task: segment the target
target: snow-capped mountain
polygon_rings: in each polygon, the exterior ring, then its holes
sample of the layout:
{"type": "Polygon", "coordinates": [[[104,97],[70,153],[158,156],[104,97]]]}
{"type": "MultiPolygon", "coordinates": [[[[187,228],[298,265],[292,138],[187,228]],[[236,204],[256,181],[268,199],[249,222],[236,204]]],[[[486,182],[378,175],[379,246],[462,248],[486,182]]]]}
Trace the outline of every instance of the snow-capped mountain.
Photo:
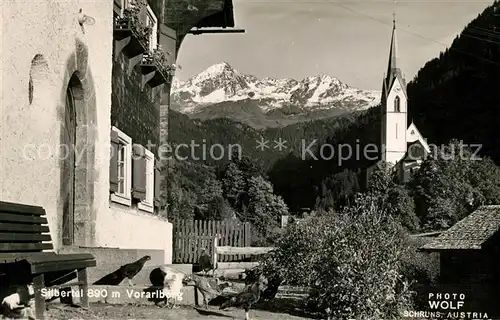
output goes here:
{"type": "Polygon", "coordinates": [[[254,76],[240,73],[225,62],[211,66],[202,72],[184,82],[174,79],[171,92],[172,108],[177,111],[187,114],[191,117],[203,119],[225,117],[246,122],[254,126],[279,126],[301,121],[327,117],[349,112],[367,109],[378,104],[380,99],[380,91],[370,91],[353,88],[343,83],[337,78],[326,75],[318,75],[298,81],[294,79],[277,79],[269,78],[259,79],[254,76]]]}

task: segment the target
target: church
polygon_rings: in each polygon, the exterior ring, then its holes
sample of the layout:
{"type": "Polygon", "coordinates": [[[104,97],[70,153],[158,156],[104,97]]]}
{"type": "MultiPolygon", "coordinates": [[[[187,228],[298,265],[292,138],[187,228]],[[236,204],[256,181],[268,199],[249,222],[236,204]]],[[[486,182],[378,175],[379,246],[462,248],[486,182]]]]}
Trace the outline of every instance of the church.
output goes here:
{"type": "Polygon", "coordinates": [[[381,136],[379,152],[379,158],[374,164],[367,168],[366,173],[367,180],[375,168],[382,162],[388,163],[393,169],[397,176],[399,182],[407,182],[414,170],[418,168],[421,163],[427,156],[430,152],[429,146],[412,120],[408,126],[408,99],[406,87],[406,81],[400,68],[398,62],[398,58],[396,28],[396,22],[394,17],[387,72],[383,80],[381,102],[381,136]]]}

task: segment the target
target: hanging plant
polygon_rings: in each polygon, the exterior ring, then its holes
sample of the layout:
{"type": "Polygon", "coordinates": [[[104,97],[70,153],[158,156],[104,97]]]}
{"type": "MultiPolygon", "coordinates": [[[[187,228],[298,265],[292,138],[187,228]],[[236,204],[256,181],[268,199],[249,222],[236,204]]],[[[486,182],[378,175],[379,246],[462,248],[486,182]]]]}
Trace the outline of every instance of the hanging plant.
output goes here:
{"type": "Polygon", "coordinates": [[[130,26],[136,38],[147,48],[152,31],[152,27],[146,26],[144,22],[141,18],[141,12],[145,12],[148,4],[146,0],[131,0],[128,7],[124,11],[124,18],[130,22],[130,26]]]}
{"type": "Polygon", "coordinates": [[[152,58],[155,63],[159,69],[161,73],[168,77],[174,75],[177,67],[173,64],[169,64],[168,60],[165,53],[161,47],[160,44],[157,49],[153,50],[152,54],[152,58]]]}

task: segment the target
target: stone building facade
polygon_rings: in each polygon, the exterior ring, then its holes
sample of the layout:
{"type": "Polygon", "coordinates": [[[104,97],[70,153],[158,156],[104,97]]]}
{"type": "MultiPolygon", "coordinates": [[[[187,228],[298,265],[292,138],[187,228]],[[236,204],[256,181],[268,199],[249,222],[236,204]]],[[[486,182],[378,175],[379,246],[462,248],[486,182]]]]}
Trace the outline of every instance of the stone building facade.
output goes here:
{"type": "MultiPolygon", "coordinates": [[[[117,86],[112,86],[119,74],[120,56],[116,61],[113,54],[116,35],[114,31],[115,3],[111,0],[75,1],[14,1],[2,2],[1,9],[2,19],[0,32],[2,44],[0,58],[2,68],[0,138],[0,171],[1,187],[0,200],[42,206],[46,210],[54,246],[58,250],[69,247],[100,247],[128,249],[164,250],[164,263],[170,263],[172,252],[172,225],[149,208],[140,209],[135,205],[126,206],[113,201],[112,183],[113,137],[116,128],[132,137],[129,141],[142,143],[146,140],[159,141],[159,98],[148,100],[144,98],[150,91],[137,93],[132,81],[143,80],[133,73],[121,94],[136,95],[123,104],[119,112],[114,112],[113,102],[117,101],[117,86]],[[137,119],[138,108],[147,109],[137,119]]],[[[148,178],[135,176],[136,180],[151,182],[148,178]]],[[[125,171],[133,170],[129,160],[125,171]]],[[[143,199],[144,195],[138,195],[136,199],[143,199]]],[[[151,169],[146,173],[151,177],[151,169]]]]}

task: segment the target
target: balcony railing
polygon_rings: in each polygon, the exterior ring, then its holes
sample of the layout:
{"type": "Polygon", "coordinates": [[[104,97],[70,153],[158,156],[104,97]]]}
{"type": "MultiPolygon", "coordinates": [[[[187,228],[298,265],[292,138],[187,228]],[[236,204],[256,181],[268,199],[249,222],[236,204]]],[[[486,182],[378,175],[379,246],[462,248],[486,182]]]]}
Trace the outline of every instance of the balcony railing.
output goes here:
{"type": "Polygon", "coordinates": [[[151,27],[147,26],[142,19],[141,14],[148,3],[143,0],[135,0],[124,10],[123,15],[114,19],[114,37],[118,46],[115,46],[115,57],[120,52],[125,49],[129,56],[136,56],[147,51],[149,46],[149,41],[152,31],[151,27]]]}
{"type": "Polygon", "coordinates": [[[175,65],[169,64],[167,59],[163,51],[160,47],[155,50],[146,54],[144,54],[141,62],[141,66],[143,69],[143,74],[150,74],[150,72],[155,71],[155,74],[147,82],[153,87],[157,86],[161,84],[170,82],[171,78],[175,72],[175,65]]]}
{"type": "Polygon", "coordinates": [[[125,39],[129,37],[131,38],[129,42],[126,47],[134,54],[138,54],[146,52],[148,48],[149,44],[149,38],[151,33],[151,29],[147,27],[142,26],[131,17],[125,17],[121,18],[116,18],[114,24],[114,31],[115,39],[119,41],[125,39]]]}

